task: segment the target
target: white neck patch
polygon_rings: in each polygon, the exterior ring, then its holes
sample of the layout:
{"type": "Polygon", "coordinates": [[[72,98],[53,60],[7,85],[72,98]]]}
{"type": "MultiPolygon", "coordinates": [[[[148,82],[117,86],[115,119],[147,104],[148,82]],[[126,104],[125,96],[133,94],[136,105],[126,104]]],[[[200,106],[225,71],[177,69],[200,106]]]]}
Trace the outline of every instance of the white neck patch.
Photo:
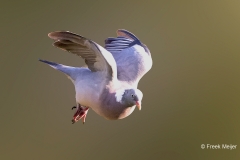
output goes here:
{"type": "Polygon", "coordinates": [[[115,95],[116,101],[121,103],[122,102],[122,98],[125,91],[126,90],[122,89],[117,91],[116,91],[115,95]]]}

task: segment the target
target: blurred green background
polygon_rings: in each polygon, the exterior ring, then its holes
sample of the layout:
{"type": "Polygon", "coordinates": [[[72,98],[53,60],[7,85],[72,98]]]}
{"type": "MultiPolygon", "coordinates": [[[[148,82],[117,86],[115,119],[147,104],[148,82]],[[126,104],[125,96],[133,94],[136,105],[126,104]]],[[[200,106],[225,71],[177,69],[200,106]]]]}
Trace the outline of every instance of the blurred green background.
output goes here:
{"type": "Polygon", "coordinates": [[[28,1],[10,1],[0,2],[0,40],[1,52],[0,56],[1,78],[0,86],[1,90],[0,125],[0,159],[38,160],[93,159],[115,160],[130,159],[169,159],[177,160],[236,159],[240,159],[240,130],[239,126],[240,118],[240,83],[240,0],[210,0],[194,1],[165,0],[113,1],[107,0],[101,1],[28,1]],[[144,92],[142,111],[135,110],[132,115],[122,120],[114,121],[106,120],[90,110],[85,125],[78,123],[71,125],[71,119],[74,112],[70,109],[75,103],[75,96],[73,84],[62,74],[39,62],[38,58],[75,66],[80,66],[84,64],[81,59],[51,46],[52,41],[46,36],[49,32],[59,30],[68,30],[90,38],[102,45],[106,37],[115,36],[115,31],[120,28],[126,29],[137,35],[150,49],[153,59],[153,68],[140,82],[139,88],[144,92]],[[201,149],[200,144],[232,144],[239,145],[236,150],[219,150],[201,149]]]}

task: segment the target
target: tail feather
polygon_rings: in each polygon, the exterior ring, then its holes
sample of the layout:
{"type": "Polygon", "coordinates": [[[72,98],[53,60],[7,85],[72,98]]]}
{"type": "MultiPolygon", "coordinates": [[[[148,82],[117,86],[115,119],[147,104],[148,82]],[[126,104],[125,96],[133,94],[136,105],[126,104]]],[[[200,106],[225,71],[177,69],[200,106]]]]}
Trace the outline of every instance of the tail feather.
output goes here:
{"type": "Polygon", "coordinates": [[[39,61],[47,64],[53,68],[60,71],[64,73],[73,81],[75,81],[76,78],[74,72],[76,69],[75,67],[72,67],[64,65],[49,61],[45,60],[39,59],[39,61]]]}
{"type": "Polygon", "coordinates": [[[49,65],[55,69],[57,69],[58,65],[59,66],[61,65],[53,62],[40,59],[39,60],[39,61],[45,63],[49,65]]]}

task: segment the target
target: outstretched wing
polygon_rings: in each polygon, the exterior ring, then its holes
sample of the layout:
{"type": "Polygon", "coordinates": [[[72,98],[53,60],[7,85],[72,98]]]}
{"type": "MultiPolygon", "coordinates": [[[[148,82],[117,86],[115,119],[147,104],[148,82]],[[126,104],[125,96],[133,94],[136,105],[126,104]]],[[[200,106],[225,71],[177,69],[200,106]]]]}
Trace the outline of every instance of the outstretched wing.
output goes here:
{"type": "Polygon", "coordinates": [[[106,39],[105,42],[105,48],[110,52],[111,52],[117,63],[118,75],[118,79],[122,81],[127,81],[130,83],[137,85],[139,81],[142,77],[144,75],[151,69],[152,65],[152,61],[151,54],[149,50],[146,45],[141,42],[135,35],[128,31],[123,29],[119,29],[118,31],[117,29],[117,37],[115,38],[111,37],[106,39]]]}
{"type": "Polygon", "coordinates": [[[104,72],[108,75],[109,75],[111,79],[117,79],[117,70],[116,63],[111,53],[96,43],[82,36],[66,31],[55,31],[57,32],[52,32],[48,34],[49,37],[55,41],[53,45],[69,52],[77,55],[82,57],[90,70],[93,72],[99,71],[104,72]]]}

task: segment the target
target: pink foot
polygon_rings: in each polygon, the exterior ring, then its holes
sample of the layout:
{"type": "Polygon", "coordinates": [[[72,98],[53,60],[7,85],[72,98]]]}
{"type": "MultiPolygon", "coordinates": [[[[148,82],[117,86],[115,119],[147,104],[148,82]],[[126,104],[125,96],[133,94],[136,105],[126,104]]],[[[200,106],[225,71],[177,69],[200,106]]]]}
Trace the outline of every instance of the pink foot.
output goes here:
{"type": "Polygon", "coordinates": [[[72,124],[73,124],[81,119],[82,119],[83,125],[85,122],[86,118],[89,108],[90,107],[85,107],[80,105],[79,103],[77,107],[74,106],[72,109],[75,108],[77,108],[77,110],[74,115],[72,120],[72,124]]]}

